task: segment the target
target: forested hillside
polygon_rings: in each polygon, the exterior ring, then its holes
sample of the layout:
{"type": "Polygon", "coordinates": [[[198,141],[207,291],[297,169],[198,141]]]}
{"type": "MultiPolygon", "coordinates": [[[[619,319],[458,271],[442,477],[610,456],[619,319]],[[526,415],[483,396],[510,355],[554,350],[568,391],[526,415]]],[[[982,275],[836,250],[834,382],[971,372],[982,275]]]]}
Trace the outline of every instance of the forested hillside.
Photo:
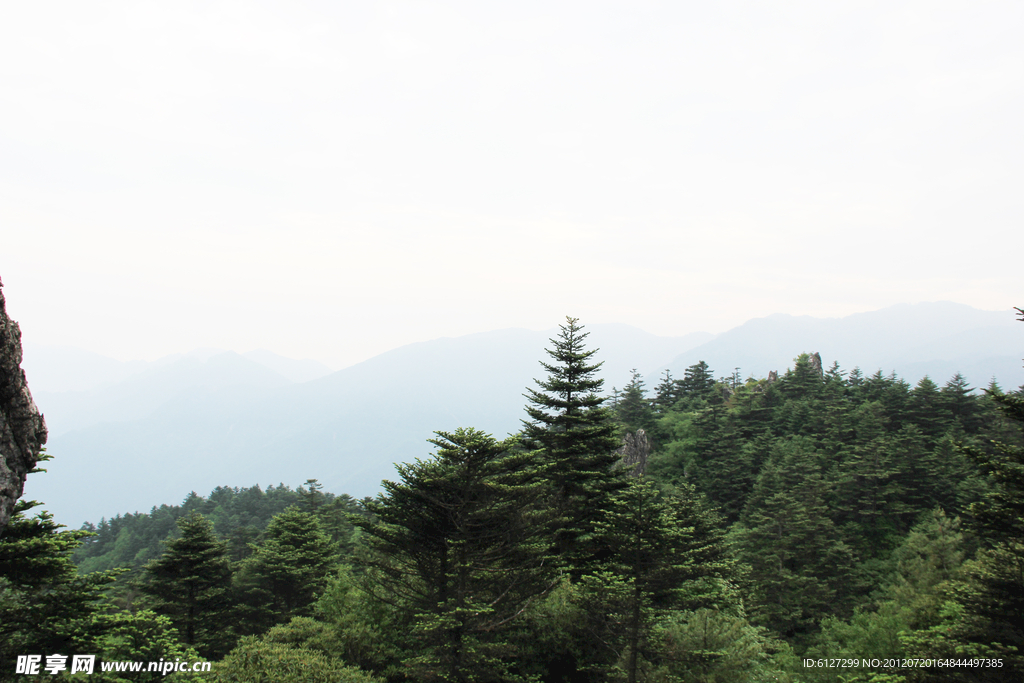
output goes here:
{"type": "Polygon", "coordinates": [[[122,567],[140,568],[163,553],[163,541],[178,537],[177,522],[193,513],[198,513],[209,519],[216,534],[227,542],[231,558],[238,560],[250,555],[249,544],[258,540],[272,519],[289,507],[296,506],[315,513],[335,542],[347,546],[353,528],[347,516],[362,509],[359,503],[345,494],[339,496],[323,492],[317,480],[309,480],[295,491],[283,484],[262,490],[259,486],[244,488],[218,487],[205,498],[193,492],[179,505],[154,507],[149,513],[119,515],[109,520],[104,519],[98,524],[86,523],[82,529],[91,533],[73,555],[80,570],[85,573],[122,567]]]}
{"type": "MultiPolygon", "coordinates": [[[[51,431],[50,450],[63,455],[51,464],[52,476],[32,480],[29,495],[45,499],[58,519],[72,526],[129,511],[146,511],[154,504],[177,501],[189,489],[204,493],[218,486],[286,482],[293,486],[309,477],[316,477],[329,489],[360,497],[376,494],[397,463],[424,456],[432,431],[472,425],[498,435],[517,430],[522,388],[536,373],[538,353],[551,333],[516,328],[406,345],[313,381],[293,384],[246,353],[193,354],[156,363],[128,379],[78,392],[36,392],[51,431]],[[83,487],[102,487],[106,496],[82,496],[83,487]],[[300,450],[305,468],[296,472],[294,456],[300,450]],[[147,483],[139,486],[140,473],[147,483]]],[[[697,333],[681,337],[659,337],[625,325],[595,325],[608,377],[624,377],[635,364],[652,372],[684,350],[711,337],[697,333]]],[[[99,363],[97,375],[110,368],[99,363]]]]}
{"type": "Polygon", "coordinates": [[[994,383],[979,392],[959,376],[911,385],[896,376],[826,367],[815,352],[797,355],[789,371],[751,379],[698,362],[647,390],[640,373],[608,399],[596,374],[600,356],[571,317],[547,350],[542,379],[529,389],[521,434],[501,440],[469,427],[434,435],[434,455],[402,465],[379,497],[360,501],[324,492],[315,479],[299,487],[218,488],[205,498],[193,492],[181,503],[64,532],[26,502],[0,542],[0,676],[9,677],[17,653],[94,652],[111,659],[210,658],[216,680],[231,681],[1000,681],[1021,679],[1024,641],[1024,395],[994,383]],[[861,660],[925,659],[925,666],[860,666],[861,660]],[[806,664],[836,658],[859,662],[843,668],[806,664]]]}
{"type": "MultiPolygon", "coordinates": [[[[251,354],[219,353],[209,349],[129,368],[110,359],[79,354],[34,356],[29,346],[25,363],[35,399],[46,416],[50,450],[61,456],[50,464],[50,477],[31,477],[26,495],[44,500],[59,521],[73,527],[121,513],[149,510],[153,504],[177,502],[191,489],[204,494],[218,487],[285,482],[292,486],[314,476],[329,490],[360,498],[380,493],[380,480],[392,477],[395,465],[427,454],[426,439],[436,430],[451,430],[470,425],[499,437],[519,431],[524,387],[538,375],[538,355],[557,330],[508,329],[428,341],[397,348],[313,381],[293,383],[251,354]],[[296,470],[294,457],[301,450],[303,469],[296,470]],[[102,487],[103,497],[82,493],[102,487]],[[79,385],[81,392],[59,389],[79,385]]],[[[1010,388],[1024,383],[1015,321],[1008,311],[983,311],[945,301],[901,306],[836,318],[776,315],[754,319],[719,335],[658,336],[633,327],[608,323],[588,326],[590,348],[599,348],[604,392],[627,381],[635,367],[653,388],[665,367],[681,378],[687,367],[704,360],[719,374],[767,377],[770,371],[786,371],[800,351],[818,351],[828,364],[837,359],[848,370],[857,365],[867,374],[895,371],[913,385],[927,374],[940,385],[959,371],[975,386],[985,386],[993,375],[1010,388]]]]}

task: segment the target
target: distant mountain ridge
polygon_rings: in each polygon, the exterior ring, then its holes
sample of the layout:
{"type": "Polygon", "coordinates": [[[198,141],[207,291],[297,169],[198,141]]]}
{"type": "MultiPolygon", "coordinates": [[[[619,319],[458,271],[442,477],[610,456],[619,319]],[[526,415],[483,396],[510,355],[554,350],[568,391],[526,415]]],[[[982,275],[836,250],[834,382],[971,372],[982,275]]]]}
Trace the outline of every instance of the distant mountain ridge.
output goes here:
{"type": "MultiPolygon", "coordinates": [[[[187,353],[170,355],[151,362],[139,360],[123,362],[78,348],[44,345],[28,345],[22,367],[33,377],[33,392],[59,393],[88,391],[114,385],[134,377],[145,375],[183,359],[203,361],[227,351],[222,349],[200,348],[187,353]]],[[[285,357],[264,349],[257,349],[239,355],[280,375],[291,382],[309,381],[329,374],[334,371],[325,364],[309,359],[298,360],[285,357]]]]}
{"type": "Polygon", "coordinates": [[[837,360],[846,372],[858,366],[865,374],[894,372],[913,384],[926,374],[940,384],[957,372],[961,372],[976,386],[985,386],[995,376],[1005,388],[1013,389],[1024,383],[1024,370],[1021,359],[1024,354],[1024,335],[1012,312],[984,311],[950,301],[918,304],[901,304],[876,311],[829,319],[779,314],[751,320],[685,352],[664,367],[676,376],[681,376],[686,367],[704,359],[719,376],[729,375],[738,367],[742,376],[764,377],[772,370],[781,371],[792,366],[794,357],[801,352],[819,352],[826,366],[837,360]]]}
{"type": "MultiPolygon", "coordinates": [[[[315,476],[331,491],[360,497],[378,492],[381,478],[394,478],[393,464],[427,456],[432,432],[472,426],[499,436],[519,431],[525,400],[521,394],[544,374],[539,364],[556,330],[509,329],[410,344],[319,378],[298,382],[246,355],[210,350],[175,357],[107,385],[77,392],[38,392],[37,399],[51,429],[49,474],[30,476],[25,495],[44,501],[59,521],[71,525],[180,500],[189,490],[208,491],[219,485],[243,486],[283,482],[293,486],[315,476]]],[[[959,369],[977,386],[995,374],[1006,388],[1023,383],[1024,332],[1011,313],[987,312],[953,304],[922,304],[833,319],[777,315],[750,321],[716,337],[706,333],[663,338],[626,325],[588,325],[588,348],[599,348],[608,392],[627,383],[631,367],[647,376],[650,390],[664,367],[680,378],[687,366],[704,359],[720,377],[740,366],[743,376],[785,369],[800,352],[819,351],[827,364],[837,359],[847,371],[857,364],[866,373],[896,370],[912,382],[927,372],[940,384],[959,369]],[[948,369],[973,357],[974,366],[948,369]]],[[[31,387],[34,369],[26,364],[31,387]]]]}
{"type": "MultiPolygon", "coordinates": [[[[298,483],[316,476],[331,490],[361,496],[376,493],[381,479],[394,476],[393,463],[429,455],[432,432],[471,425],[501,436],[519,430],[525,388],[544,373],[538,363],[556,330],[536,331],[509,329],[406,345],[321,378],[297,384],[240,354],[206,350],[177,357],[118,382],[82,392],[37,392],[37,399],[51,427],[50,452],[56,456],[45,476],[31,478],[29,495],[45,501],[52,512],[77,523],[151,506],[157,501],[175,501],[190,490],[205,491],[222,484],[298,483]],[[84,492],[105,491],[100,498],[84,492]]],[[[712,335],[698,332],[684,337],[659,337],[626,325],[589,325],[591,348],[600,347],[605,377],[620,386],[628,382],[631,367],[648,372],[690,347],[707,341],[712,335]]]]}

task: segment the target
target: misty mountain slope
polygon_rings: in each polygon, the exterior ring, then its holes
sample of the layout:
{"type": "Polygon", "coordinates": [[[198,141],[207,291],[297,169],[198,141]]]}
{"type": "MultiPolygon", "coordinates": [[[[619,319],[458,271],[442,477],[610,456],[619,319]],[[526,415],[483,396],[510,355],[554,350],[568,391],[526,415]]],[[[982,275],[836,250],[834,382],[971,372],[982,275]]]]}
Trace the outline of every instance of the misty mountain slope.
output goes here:
{"type": "Polygon", "coordinates": [[[248,398],[255,392],[283,388],[290,381],[262,365],[231,352],[220,352],[204,360],[188,356],[165,363],[150,364],[146,369],[119,382],[86,391],[70,392],[39,391],[35,399],[45,415],[52,439],[66,433],[101,423],[122,423],[145,418],[177,401],[190,402],[200,393],[211,392],[227,403],[248,398]]]}
{"type": "MultiPolygon", "coordinates": [[[[82,426],[54,434],[49,447],[55,458],[48,474],[29,478],[29,495],[46,502],[51,510],[70,525],[178,500],[190,490],[205,491],[219,485],[246,485],[284,482],[294,486],[314,476],[332,490],[358,496],[375,494],[382,478],[394,478],[394,463],[429,456],[432,432],[472,426],[502,436],[520,429],[526,387],[545,374],[539,363],[557,330],[539,332],[513,329],[429,341],[401,347],[319,379],[299,384],[255,372],[241,356],[210,358],[218,372],[214,378],[203,378],[193,365],[173,364],[181,373],[175,381],[151,384],[153,395],[134,407],[123,404],[143,389],[135,380],[102,391],[118,397],[78,415],[61,418],[82,426]],[[117,422],[103,418],[103,405],[121,417],[134,409],[136,418],[117,422]]],[[[625,325],[592,325],[588,348],[602,348],[596,360],[605,360],[605,375],[624,385],[633,366],[650,371],[710,334],[665,339],[625,325]]],[[[159,372],[146,379],[164,378],[159,372]]]]}
{"type": "Polygon", "coordinates": [[[938,359],[951,360],[959,358],[980,357],[996,357],[1019,356],[1024,354],[1021,344],[1021,334],[1018,329],[1009,325],[987,325],[973,328],[959,332],[930,338],[923,344],[902,351],[898,359],[900,363],[914,363],[929,359],[938,359]]]}
{"type": "Polygon", "coordinates": [[[982,311],[950,301],[897,306],[835,319],[819,319],[779,314],[752,320],[682,354],[666,366],[675,377],[682,377],[686,367],[704,359],[718,376],[727,376],[738,366],[742,376],[763,377],[773,370],[781,372],[792,366],[794,357],[803,352],[819,352],[826,367],[836,360],[847,371],[857,366],[867,375],[880,369],[885,374],[894,371],[912,384],[928,373],[940,385],[959,370],[975,386],[985,386],[994,374],[1007,389],[1024,383],[1024,373],[1020,359],[1021,340],[1012,311],[1002,312],[982,311]]]}
{"type": "MultiPolygon", "coordinates": [[[[509,329],[406,345],[318,379],[296,384],[236,354],[219,354],[201,362],[187,356],[97,393],[96,402],[76,414],[55,412],[49,474],[30,476],[25,494],[42,501],[68,525],[181,500],[189,490],[208,491],[219,485],[244,486],[285,482],[293,487],[314,476],[332,491],[358,496],[376,494],[381,479],[394,479],[394,463],[427,457],[433,449],[427,441],[435,431],[475,426],[500,438],[520,429],[526,389],[545,374],[539,363],[557,330],[509,329]]],[[[631,367],[648,374],[648,389],[653,389],[659,367],[671,366],[676,377],[697,360],[706,360],[719,377],[739,366],[744,377],[785,370],[802,351],[820,351],[826,364],[836,359],[846,371],[858,364],[865,373],[897,371],[911,382],[928,373],[940,384],[960,370],[974,386],[985,386],[993,373],[1007,389],[1024,383],[1018,331],[1011,313],[986,312],[952,304],[922,304],[833,319],[776,315],[754,320],[701,344],[710,334],[665,339],[625,325],[591,325],[587,348],[600,348],[606,392],[626,384],[631,367]]],[[[51,411],[45,399],[39,400],[43,411],[51,411]]]]}
{"type": "MultiPolygon", "coordinates": [[[[196,349],[190,352],[169,355],[150,362],[138,360],[124,362],[82,349],[26,343],[22,366],[31,379],[35,392],[57,393],[90,391],[117,384],[131,378],[185,359],[205,361],[214,356],[225,353],[225,349],[207,348],[196,349]]],[[[334,371],[318,361],[308,359],[296,360],[262,349],[257,349],[240,355],[294,382],[302,382],[323,377],[334,371]]]]}
{"type": "Polygon", "coordinates": [[[308,359],[294,359],[285,357],[265,349],[258,349],[241,354],[246,358],[262,365],[278,373],[293,382],[299,383],[321,378],[332,373],[332,369],[319,361],[308,359]]]}
{"type": "Polygon", "coordinates": [[[41,393],[82,392],[119,383],[145,370],[148,364],[144,361],[123,362],[81,349],[67,347],[40,345],[25,342],[22,366],[30,382],[34,397],[41,393]]]}

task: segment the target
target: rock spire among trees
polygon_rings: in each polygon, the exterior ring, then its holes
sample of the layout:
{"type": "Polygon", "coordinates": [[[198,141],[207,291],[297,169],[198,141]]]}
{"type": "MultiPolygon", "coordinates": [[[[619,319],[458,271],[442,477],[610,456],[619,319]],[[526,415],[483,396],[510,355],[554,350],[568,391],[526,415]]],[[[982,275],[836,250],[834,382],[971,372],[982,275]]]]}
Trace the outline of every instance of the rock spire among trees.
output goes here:
{"type": "Polygon", "coordinates": [[[0,282],[0,535],[8,523],[16,501],[23,493],[26,476],[35,466],[41,450],[47,439],[47,432],[44,419],[31,397],[21,365],[22,358],[21,335],[19,326],[7,316],[1,281],[0,282]]]}

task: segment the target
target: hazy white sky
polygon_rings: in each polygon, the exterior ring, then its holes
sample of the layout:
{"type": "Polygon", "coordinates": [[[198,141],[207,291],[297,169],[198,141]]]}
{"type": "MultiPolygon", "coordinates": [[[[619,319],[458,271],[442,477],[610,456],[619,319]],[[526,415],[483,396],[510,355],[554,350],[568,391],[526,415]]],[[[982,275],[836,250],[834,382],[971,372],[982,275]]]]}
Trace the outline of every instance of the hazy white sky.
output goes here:
{"type": "Polygon", "coordinates": [[[773,311],[833,317],[903,302],[950,300],[992,310],[1024,304],[1020,266],[1024,211],[1024,3],[1013,1],[607,2],[160,2],[6,2],[0,24],[0,270],[10,311],[29,343],[74,345],[123,359],[156,357],[205,345],[244,351],[260,347],[341,367],[404,343],[505,327],[550,328],[569,313],[587,322],[624,322],[664,335],[721,330],[773,311]]]}

